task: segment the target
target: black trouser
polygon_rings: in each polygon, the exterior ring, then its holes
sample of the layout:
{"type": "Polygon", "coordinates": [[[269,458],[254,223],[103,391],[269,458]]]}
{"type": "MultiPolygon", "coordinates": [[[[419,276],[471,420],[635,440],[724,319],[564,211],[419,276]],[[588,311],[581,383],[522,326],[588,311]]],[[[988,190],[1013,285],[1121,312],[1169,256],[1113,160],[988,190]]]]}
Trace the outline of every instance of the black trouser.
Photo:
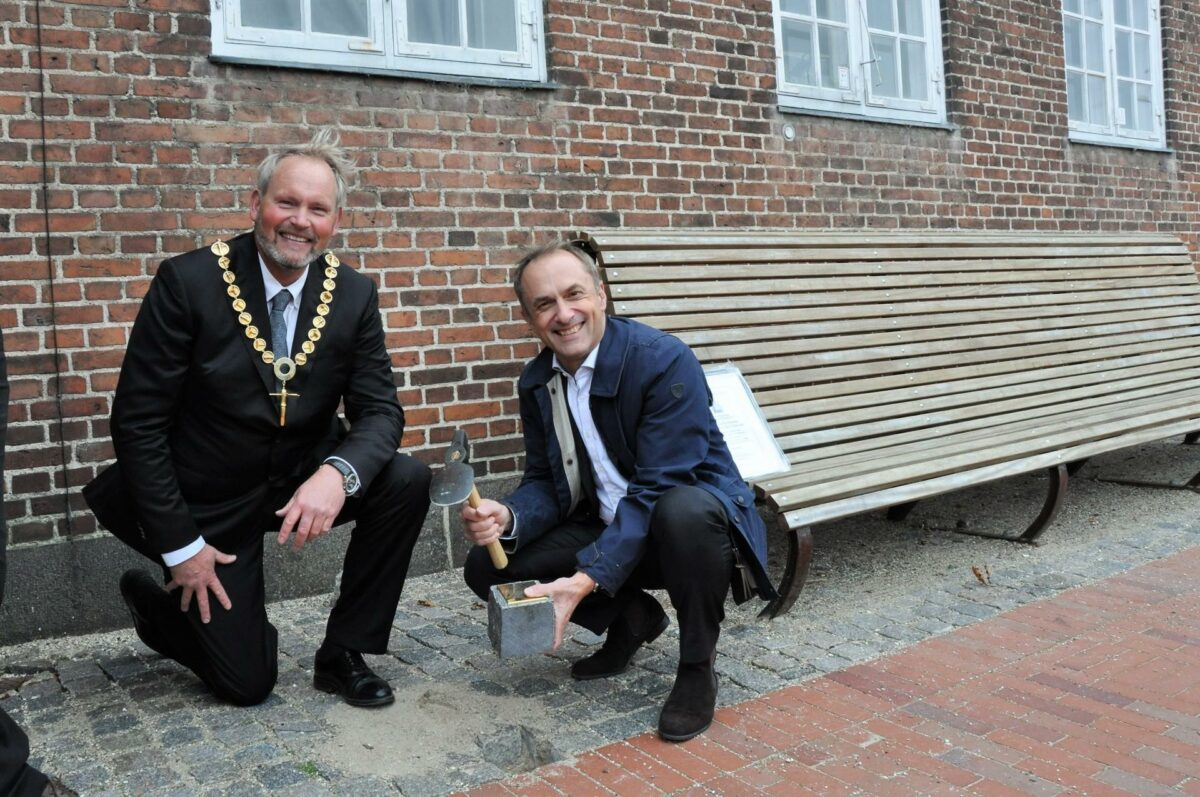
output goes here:
{"type": "MultiPolygon", "coordinates": [[[[652,514],[645,555],[614,597],[598,592],[583,599],[570,620],[598,634],[603,633],[630,603],[645,589],[665,588],[677,613],[680,632],[680,664],[692,664],[710,661],[715,650],[734,564],[732,527],[719,501],[704,489],[679,485],[661,495],[652,514]]],[[[511,554],[506,570],[495,570],[484,547],[476,547],[468,554],[463,575],[470,589],[486,601],[491,585],[530,579],[548,581],[576,573],[576,552],[595,541],[605,527],[600,520],[568,521],[511,554]]]]}
{"type": "MultiPolygon", "coordinates": [[[[429,468],[407,455],[397,454],[372,482],[365,494],[348,498],[335,524],[356,520],[344,562],[340,594],[328,620],[325,641],[352,650],[365,653],[386,653],[389,636],[415,543],[428,509],[429,468]]],[[[170,650],[162,651],[196,673],[217,696],[241,705],[252,705],[267,698],[277,678],[277,631],[267,619],[262,567],[264,537],[258,533],[233,540],[219,538],[205,540],[219,550],[237,555],[235,563],[217,566],[217,574],[234,607],[226,612],[210,594],[211,622],[201,623],[195,599],[186,615],[178,611],[179,590],[172,592],[168,603],[155,612],[154,624],[170,650]]],[[[273,513],[287,502],[296,485],[276,493],[264,507],[258,528],[277,531],[281,521],[273,513]]]]}

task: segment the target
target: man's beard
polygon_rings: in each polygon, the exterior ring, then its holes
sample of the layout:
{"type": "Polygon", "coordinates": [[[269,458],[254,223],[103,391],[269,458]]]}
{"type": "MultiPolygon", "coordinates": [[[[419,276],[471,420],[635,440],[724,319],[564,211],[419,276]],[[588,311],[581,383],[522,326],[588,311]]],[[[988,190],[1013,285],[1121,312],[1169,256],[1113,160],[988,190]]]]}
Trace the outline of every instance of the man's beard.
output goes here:
{"type": "Polygon", "coordinates": [[[261,222],[256,222],[254,229],[255,242],[260,252],[276,264],[287,270],[302,271],[317,258],[315,250],[312,254],[301,259],[292,258],[284,254],[269,238],[261,222]]]}

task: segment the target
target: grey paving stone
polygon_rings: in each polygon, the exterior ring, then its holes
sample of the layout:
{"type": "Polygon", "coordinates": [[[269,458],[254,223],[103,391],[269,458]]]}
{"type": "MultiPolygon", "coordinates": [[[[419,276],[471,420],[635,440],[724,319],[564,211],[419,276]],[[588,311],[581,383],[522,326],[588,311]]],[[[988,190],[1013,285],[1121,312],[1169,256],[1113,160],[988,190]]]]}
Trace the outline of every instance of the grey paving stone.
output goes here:
{"type": "Polygon", "coordinates": [[[89,766],[71,767],[62,771],[69,773],[63,780],[66,784],[82,795],[90,795],[100,791],[113,782],[114,776],[111,770],[106,767],[94,764],[89,766]]]}
{"type": "Polygon", "coordinates": [[[828,652],[849,662],[859,662],[874,658],[880,653],[879,649],[864,641],[855,640],[834,647],[828,652]]]}
{"type": "Polygon", "coordinates": [[[787,683],[774,672],[734,659],[719,656],[717,664],[717,672],[726,678],[751,691],[762,693],[768,692],[782,687],[787,683]]]}
{"type": "Polygon", "coordinates": [[[960,614],[968,616],[977,619],[982,619],[994,616],[998,613],[994,607],[989,606],[967,601],[959,601],[954,605],[953,609],[960,614]]]}
{"type": "Polygon", "coordinates": [[[119,713],[103,717],[93,722],[92,731],[98,736],[106,736],[130,730],[139,726],[140,722],[137,717],[130,713],[119,713]]]}
{"type": "Polygon", "coordinates": [[[261,765],[254,769],[254,776],[265,788],[272,790],[290,789],[298,784],[303,783],[309,776],[302,769],[303,763],[287,762],[275,764],[261,765]]]}
{"type": "Polygon", "coordinates": [[[184,726],[169,729],[163,732],[159,737],[160,742],[167,747],[175,747],[199,741],[203,738],[203,732],[199,727],[193,726],[184,726]]]}
{"type": "Polygon", "coordinates": [[[815,647],[827,650],[832,647],[845,642],[845,638],[823,629],[818,629],[814,628],[805,633],[802,638],[804,642],[815,647]]]}
{"type": "Polygon", "coordinates": [[[281,757],[281,752],[276,746],[266,742],[260,742],[233,752],[233,760],[238,766],[247,768],[276,760],[281,757]]]}
{"type": "Polygon", "coordinates": [[[240,780],[221,787],[207,789],[202,793],[202,797],[259,797],[268,793],[260,784],[240,780]]]}
{"type": "Polygon", "coordinates": [[[177,783],[178,777],[174,771],[165,767],[145,767],[129,773],[121,778],[121,782],[132,794],[144,794],[152,790],[163,788],[177,783]]]}
{"type": "Polygon", "coordinates": [[[392,797],[397,794],[397,789],[384,780],[374,777],[358,777],[339,781],[332,784],[333,792],[338,797],[392,797]]]}
{"type": "Polygon", "coordinates": [[[657,727],[657,721],[661,706],[648,706],[643,703],[642,707],[636,711],[595,722],[589,723],[590,727],[599,734],[607,741],[614,741],[650,731],[657,727]]]}
{"type": "Polygon", "coordinates": [[[195,794],[195,790],[194,786],[178,782],[173,784],[157,788],[151,789],[145,793],[145,797],[191,797],[195,794]]]}
{"type": "Polygon", "coordinates": [[[814,659],[809,662],[810,665],[822,673],[834,672],[843,669],[853,662],[840,656],[826,655],[814,659]]]}

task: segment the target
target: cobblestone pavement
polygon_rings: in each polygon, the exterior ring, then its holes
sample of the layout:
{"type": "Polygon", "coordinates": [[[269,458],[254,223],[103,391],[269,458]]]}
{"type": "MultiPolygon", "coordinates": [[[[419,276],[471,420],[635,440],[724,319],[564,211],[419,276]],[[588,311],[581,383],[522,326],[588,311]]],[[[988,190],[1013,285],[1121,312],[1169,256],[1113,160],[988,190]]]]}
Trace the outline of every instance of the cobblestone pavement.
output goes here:
{"type": "MultiPolygon", "coordinates": [[[[370,661],[397,689],[397,705],[378,711],[353,710],[310,687],[311,656],[323,632],[328,596],[276,604],[268,609],[280,632],[280,679],[274,696],[258,708],[234,708],[212,701],[188,672],[148,651],[129,630],[0,648],[4,671],[0,704],[28,730],[36,763],[86,795],[443,795],[529,770],[652,730],[675,671],[676,627],[638,655],[628,673],[606,681],[573,682],[566,666],[598,640],[581,631],[555,655],[500,663],[488,649],[485,607],[466,592],[456,571],[409,580],[396,618],[390,654],[370,661]]],[[[821,528],[809,585],[790,614],[767,625],[754,621],[755,605],[731,606],[719,648],[720,704],[731,706],[868,661],[1048,596],[1156,561],[1200,543],[1195,493],[1124,487],[1087,478],[1137,462],[1139,474],[1163,469],[1179,482],[1192,476],[1196,448],[1161,444],[1091,463],[1076,481],[1064,513],[1037,547],[950,533],[980,523],[1020,529],[1040,503],[1041,477],[1013,480],[921,504],[903,525],[866,517],[821,528]]]]}

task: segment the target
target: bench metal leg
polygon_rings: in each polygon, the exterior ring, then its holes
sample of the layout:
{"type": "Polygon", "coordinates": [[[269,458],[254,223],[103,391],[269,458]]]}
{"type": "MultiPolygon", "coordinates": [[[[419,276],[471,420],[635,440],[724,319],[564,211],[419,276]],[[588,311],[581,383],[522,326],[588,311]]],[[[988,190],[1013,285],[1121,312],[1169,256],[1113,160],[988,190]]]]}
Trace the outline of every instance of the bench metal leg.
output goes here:
{"type": "Polygon", "coordinates": [[[1058,513],[1064,501],[1069,479],[1068,466],[1064,463],[1048,469],[1047,474],[1049,482],[1047,496],[1040,513],[1030,526],[1022,533],[1014,536],[995,532],[975,531],[960,531],[957,533],[1029,543],[1033,543],[1043,530],[1051,523],[1058,513]]]}
{"type": "Polygon", "coordinates": [[[1193,445],[1200,441],[1200,431],[1192,432],[1185,435],[1183,443],[1189,445],[1193,445]]]}
{"type": "Polygon", "coordinates": [[[806,579],[811,561],[813,544],[811,530],[808,526],[795,529],[789,529],[783,516],[779,515],[776,520],[788,537],[789,545],[788,558],[782,580],[779,586],[779,596],[768,604],[758,615],[759,619],[772,619],[788,611],[799,595],[806,579]]]}
{"type": "Polygon", "coordinates": [[[911,501],[900,504],[893,505],[886,510],[886,516],[889,521],[897,522],[905,520],[918,503],[917,501],[911,501]]]}

